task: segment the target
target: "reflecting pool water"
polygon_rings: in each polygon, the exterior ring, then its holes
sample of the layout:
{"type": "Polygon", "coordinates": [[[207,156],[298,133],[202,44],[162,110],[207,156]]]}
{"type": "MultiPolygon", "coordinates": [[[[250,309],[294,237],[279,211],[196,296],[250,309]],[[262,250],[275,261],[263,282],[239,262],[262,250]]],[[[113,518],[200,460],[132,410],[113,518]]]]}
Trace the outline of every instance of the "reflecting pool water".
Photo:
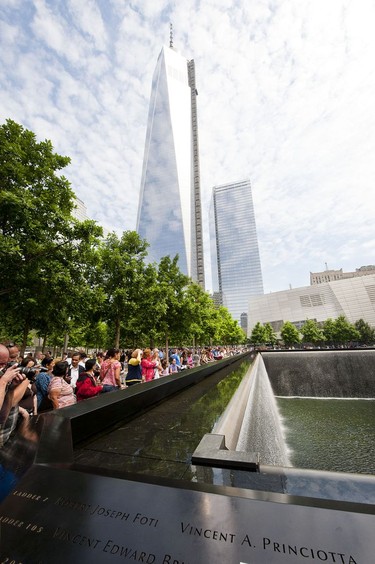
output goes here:
{"type": "Polygon", "coordinates": [[[205,433],[210,433],[249,368],[250,361],[240,361],[230,373],[225,370],[219,370],[199,383],[184,390],[146,412],[141,412],[137,418],[124,422],[115,428],[78,446],[74,451],[75,462],[124,472],[129,471],[141,474],[148,474],[168,477],[189,479],[190,459],[205,433]]]}
{"type": "Polygon", "coordinates": [[[277,402],[283,419],[287,444],[291,451],[291,460],[294,467],[334,471],[375,474],[375,399],[347,399],[278,397],[277,402]]]}

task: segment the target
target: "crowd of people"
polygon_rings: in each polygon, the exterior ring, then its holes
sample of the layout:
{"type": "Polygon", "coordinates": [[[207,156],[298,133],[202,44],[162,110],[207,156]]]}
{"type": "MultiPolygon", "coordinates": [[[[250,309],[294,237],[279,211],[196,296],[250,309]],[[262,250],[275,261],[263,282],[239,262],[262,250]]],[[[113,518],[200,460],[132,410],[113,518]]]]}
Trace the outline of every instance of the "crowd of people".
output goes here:
{"type": "Polygon", "coordinates": [[[62,408],[104,393],[109,393],[147,382],[215,361],[240,352],[237,348],[216,347],[191,350],[187,349],[171,349],[168,355],[165,350],[145,348],[125,351],[115,348],[109,349],[105,352],[98,351],[89,357],[83,350],[65,354],[58,358],[54,358],[51,352],[30,354],[21,357],[19,348],[13,341],[0,345],[0,448],[7,442],[12,434],[32,417],[50,410],[62,408]]]}

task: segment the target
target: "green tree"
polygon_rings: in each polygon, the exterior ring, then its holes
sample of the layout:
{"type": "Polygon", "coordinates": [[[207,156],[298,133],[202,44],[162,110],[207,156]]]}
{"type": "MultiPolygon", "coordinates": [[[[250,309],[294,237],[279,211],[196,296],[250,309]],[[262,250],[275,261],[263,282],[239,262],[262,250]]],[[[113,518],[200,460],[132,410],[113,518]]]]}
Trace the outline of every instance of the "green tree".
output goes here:
{"type": "Polygon", "coordinates": [[[272,346],[276,344],[277,340],[277,337],[275,332],[272,327],[272,325],[268,322],[264,324],[264,327],[266,335],[266,341],[264,342],[271,344],[272,346]]]}
{"type": "Polygon", "coordinates": [[[160,338],[160,333],[158,326],[158,317],[159,313],[158,302],[160,293],[157,281],[157,264],[147,264],[144,268],[142,276],[138,281],[139,285],[138,292],[140,302],[132,315],[122,327],[122,346],[126,347],[135,348],[142,346],[149,346],[153,348],[155,341],[159,342],[160,338]]]}
{"type": "Polygon", "coordinates": [[[360,335],[356,329],[353,324],[349,323],[345,317],[345,316],[341,315],[335,320],[334,325],[334,340],[336,343],[345,344],[353,340],[358,340],[360,335]]]}
{"type": "Polygon", "coordinates": [[[301,329],[302,337],[302,341],[305,343],[310,343],[315,345],[319,343],[322,343],[325,339],[323,332],[319,327],[316,321],[308,318],[301,329]]]}
{"type": "Polygon", "coordinates": [[[177,344],[186,334],[186,325],[189,321],[188,315],[187,288],[190,279],[180,271],[178,264],[178,254],[172,259],[168,256],[161,258],[157,270],[157,287],[155,312],[154,323],[163,339],[168,357],[169,345],[172,338],[177,344]]]}
{"type": "Polygon", "coordinates": [[[241,344],[247,340],[243,331],[236,320],[234,320],[226,307],[220,306],[216,311],[217,318],[216,329],[214,337],[214,341],[219,344],[228,345],[241,344]]]}
{"type": "Polygon", "coordinates": [[[266,329],[260,322],[257,322],[255,326],[253,327],[250,338],[250,342],[255,346],[263,345],[268,341],[268,337],[266,329]]]}
{"type": "Polygon", "coordinates": [[[103,293],[101,312],[102,321],[105,321],[114,328],[114,346],[119,348],[122,325],[129,326],[135,323],[143,304],[142,293],[144,288],[145,260],[148,244],[134,231],[125,231],[119,239],[115,233],[111,233],[101,244],[97,266],[97,273],[95,279],[96,284],[103,293]]]}
{"type": "MultiPolygon", "coordinates": [[[[111,340],[107,324],[103,321],[96,321],[90,318],[86,323],[77,324],[75,321],[71,323],[71,327],[69,330],[69,348],[79,348],[83,346],[87,349],[88,348],[97,350],[110,348],[113,344],[113,340],[111,340]]],[[[59,334],[61,336],[61,330],[59,334]]]]}
{"type": "Polygon", "coordinates": [[[326,341],[330,344],[334,344],[335,336],[335,323],[333,319],[329,318],[323,322],[323,334],[324,336],[326,341]]]}
{"type": "Polygon", "coordinates": [[[300,341],[300,335],[297,329],[291,322],[287,321],[283,323],[280,333],[285,346],[292,346],[298,344],[300,341]]]}
{"type": "Polygon", "coordinates": [[[36,329],[45,335],[58,327],[63,328],[75,303],[83,305],[83,298],[88,290],[84,274],[77,266],[82,262],[87,265],[86,257],[96,245],[102,230],[91,221],[79,223],[71,216],[75,198],[68,180],[59,172],[69,164],[70,159],[56,154],[50,141],[37,142],[35,134],[9,119],[0,128],[0,267],[2,274],[0,282],[0,312],[3,325],[14,334],[22,333],[24,348],[30,329],[36,329]]]}
{"type": "Polygon", "coordinates": [[[218,322],[216,309],[212,300],[208,293],[203,290],[200,285],[190,282],[187,288],[186,296],[187,310],[185,317],[186,328],[188,332],[188,337],[194,345],[192,346],[208,344],[213,340],[218,322]]]}
{"type": "Polygon", "coordinates": [[[354,323],[354,325],[359,334],[359,343],[367,345],[371,345],[375,343],[375,329],[370,327],[370,325],[361,318],[354,323]]]}

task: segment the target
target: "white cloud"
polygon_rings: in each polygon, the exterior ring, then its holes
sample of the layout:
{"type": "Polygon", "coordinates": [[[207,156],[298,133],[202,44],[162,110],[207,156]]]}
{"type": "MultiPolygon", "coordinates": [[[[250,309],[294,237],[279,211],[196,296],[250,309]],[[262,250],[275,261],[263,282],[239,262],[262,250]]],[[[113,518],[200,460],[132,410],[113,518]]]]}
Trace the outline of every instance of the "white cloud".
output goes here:
{"type": "Polygon", "coordinates": [[[75,0],[68,0],[67,5],[70,12],[73,18],[75,26],[85,35],[90,37],[94,44],[96,49],[103,50],[106,48],[108,38],[106,29],[102,17],[100,9],[95,0],[81,0],[78,2],[75,0]]]}
{"type": "Polygon", "coordinates": [[[31,26],[37,40],[45,44],[47,48],[52,49],[58,56],[66,58],[71,63],[78,64],[82,59],[82,50],[83,38],[74,32],[67,21],[63,17],[58,15],[52,11],[44,0],[34,0],[35,14],[31,26]]]}

